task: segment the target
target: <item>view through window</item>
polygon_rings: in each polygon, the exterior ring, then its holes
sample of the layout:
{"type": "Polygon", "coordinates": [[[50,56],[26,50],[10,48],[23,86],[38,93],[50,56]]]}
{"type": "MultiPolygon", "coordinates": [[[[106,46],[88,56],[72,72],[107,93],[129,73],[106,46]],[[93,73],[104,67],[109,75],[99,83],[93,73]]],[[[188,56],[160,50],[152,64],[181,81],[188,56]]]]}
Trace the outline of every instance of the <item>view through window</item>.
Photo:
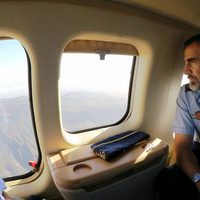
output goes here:
{"type": "Polygon", "coordinates": [[[99,55],[95,53],[66,53],[64,52],[62,56],[61,65],[61,76],[60,80],[61,94],[61,105],[63,126],[66,131],[73,132],[111,125],[116,123],[123,118],[126,113],[128,105],[129,90],[129,86],[131,78],[132,67],[135,56],[131,55],[125,55],[107,54],[104,59],[101,60],[99,55]]]}
{"type": "Polygon", "coordinates": [[[28,163],[31,160],[38,161],[38,150],[35,139],[31,116],[29,97],[28,84],[28,66],[26,54],[24,49],[20,43],[16,40],[12,39],[0,39],[0,120],[0,156],[1,160],[0,165],[0,177],[4,178],[22,175],[28,173],[31,169],[28,163]]]}
{"type": "Polygon", "coordinates": [[[181,86],[185,84],[189,83],[189,78],[188,80],[187,75],[183,75],[181,83],[181,86]]]}

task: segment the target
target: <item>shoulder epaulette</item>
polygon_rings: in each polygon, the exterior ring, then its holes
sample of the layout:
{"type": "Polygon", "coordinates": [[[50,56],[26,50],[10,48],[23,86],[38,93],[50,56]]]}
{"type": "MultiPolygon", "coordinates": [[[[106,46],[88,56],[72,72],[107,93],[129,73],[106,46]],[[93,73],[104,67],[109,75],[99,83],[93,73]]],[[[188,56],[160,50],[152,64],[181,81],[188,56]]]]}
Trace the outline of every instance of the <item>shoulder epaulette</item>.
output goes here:
{"type": "Polygon", "coordinates": [[[189,86],[189,84],[186,84],[185,87],[185,92],[192,91],[189,86]]]}

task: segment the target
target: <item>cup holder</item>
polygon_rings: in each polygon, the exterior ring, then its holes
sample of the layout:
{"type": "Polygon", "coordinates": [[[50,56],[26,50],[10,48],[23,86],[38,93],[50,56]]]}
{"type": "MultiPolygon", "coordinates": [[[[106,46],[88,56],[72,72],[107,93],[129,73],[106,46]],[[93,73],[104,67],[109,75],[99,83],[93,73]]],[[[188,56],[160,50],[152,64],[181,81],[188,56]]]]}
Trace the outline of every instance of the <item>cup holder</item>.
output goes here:
{"type": "Polygon", "coordinates": [[[77,164],[79,165],[75,165],[73,168],[73,171],[77,174],[81,174],[88,173],[92,170],[90,166],[86,164],[77,164]]]}

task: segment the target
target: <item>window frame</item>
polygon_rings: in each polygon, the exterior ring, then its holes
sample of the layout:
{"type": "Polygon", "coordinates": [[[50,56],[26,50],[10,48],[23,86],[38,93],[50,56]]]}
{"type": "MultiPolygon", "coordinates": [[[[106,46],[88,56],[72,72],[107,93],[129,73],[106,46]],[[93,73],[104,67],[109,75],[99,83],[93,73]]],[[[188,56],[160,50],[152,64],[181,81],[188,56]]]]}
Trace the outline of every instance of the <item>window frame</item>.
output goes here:
{"type": "Polygon", "coordinates": [[[25,179],[33,175],[39,170],[42,165],[41,166],[42,160],[42,156],[41,151],[37,134],[37,130],[36,127],[34,110],[32,92],[32,84],[31,67],[31,61],[27,51],[22,43],[18,39],[9,37],[0,37],[0,40],[7,40],[12,39],[10,40],[15,40],[18,42],[19,42],[23,49],[24,49],[27,61],[27,70],[28,78],[27,76],[28,82],[28,98],[30,110],[32,126],[33,130],[33,132],[35,139],[37,149],[38,153],[38,158],[37,163],[35,169],[33,169],[28,172],[24,174],[10,177],[3,177],[3,180],[6,181],[12,181],[21,179],[25,179]]]}
{"type": "MultiPolygon", "coordinates": [[[[104,128],[118,125],[124,121],[127,117],[130,111],[131,97],[134,75],[137,61],[139,54],[136,48],[132,45],[124,43],[108,42],[104,41],[88,40],[71,40],[65,47],[62,53],[97,53],[98,55],[98,50],[105,52],[111,53],[112,54],[129,55],[133,56],[130,75],[129,84],[127,95],[127,104],[126,109],[123,116],[117,121],[115,123],[106,125],[89,128],[84,129],[75,131],[69,131],[65,129],[63,130],[66,132],[72,134],[77,134],[104,128]]],[[[61,110],[60,108],[61,114],[61,120],[63,124],[62,115],[62,100],[60,100],[61,110]]],[[[61,91],[60,94],[61,96],[61,91]]]]}

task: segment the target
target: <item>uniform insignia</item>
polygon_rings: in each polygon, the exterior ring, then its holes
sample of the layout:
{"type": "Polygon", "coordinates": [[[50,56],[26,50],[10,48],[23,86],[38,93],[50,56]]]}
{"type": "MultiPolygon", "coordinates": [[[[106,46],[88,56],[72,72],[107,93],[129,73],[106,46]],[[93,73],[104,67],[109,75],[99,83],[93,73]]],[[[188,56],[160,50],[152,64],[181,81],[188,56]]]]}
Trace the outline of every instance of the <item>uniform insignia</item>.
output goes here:
{"type": "Polygon", "coordinates": [[[193,119],[200,120],[200,111],[196,111],[198,112],[194,112],[196,113],[191,115],[191,116],[193,119]]]}

